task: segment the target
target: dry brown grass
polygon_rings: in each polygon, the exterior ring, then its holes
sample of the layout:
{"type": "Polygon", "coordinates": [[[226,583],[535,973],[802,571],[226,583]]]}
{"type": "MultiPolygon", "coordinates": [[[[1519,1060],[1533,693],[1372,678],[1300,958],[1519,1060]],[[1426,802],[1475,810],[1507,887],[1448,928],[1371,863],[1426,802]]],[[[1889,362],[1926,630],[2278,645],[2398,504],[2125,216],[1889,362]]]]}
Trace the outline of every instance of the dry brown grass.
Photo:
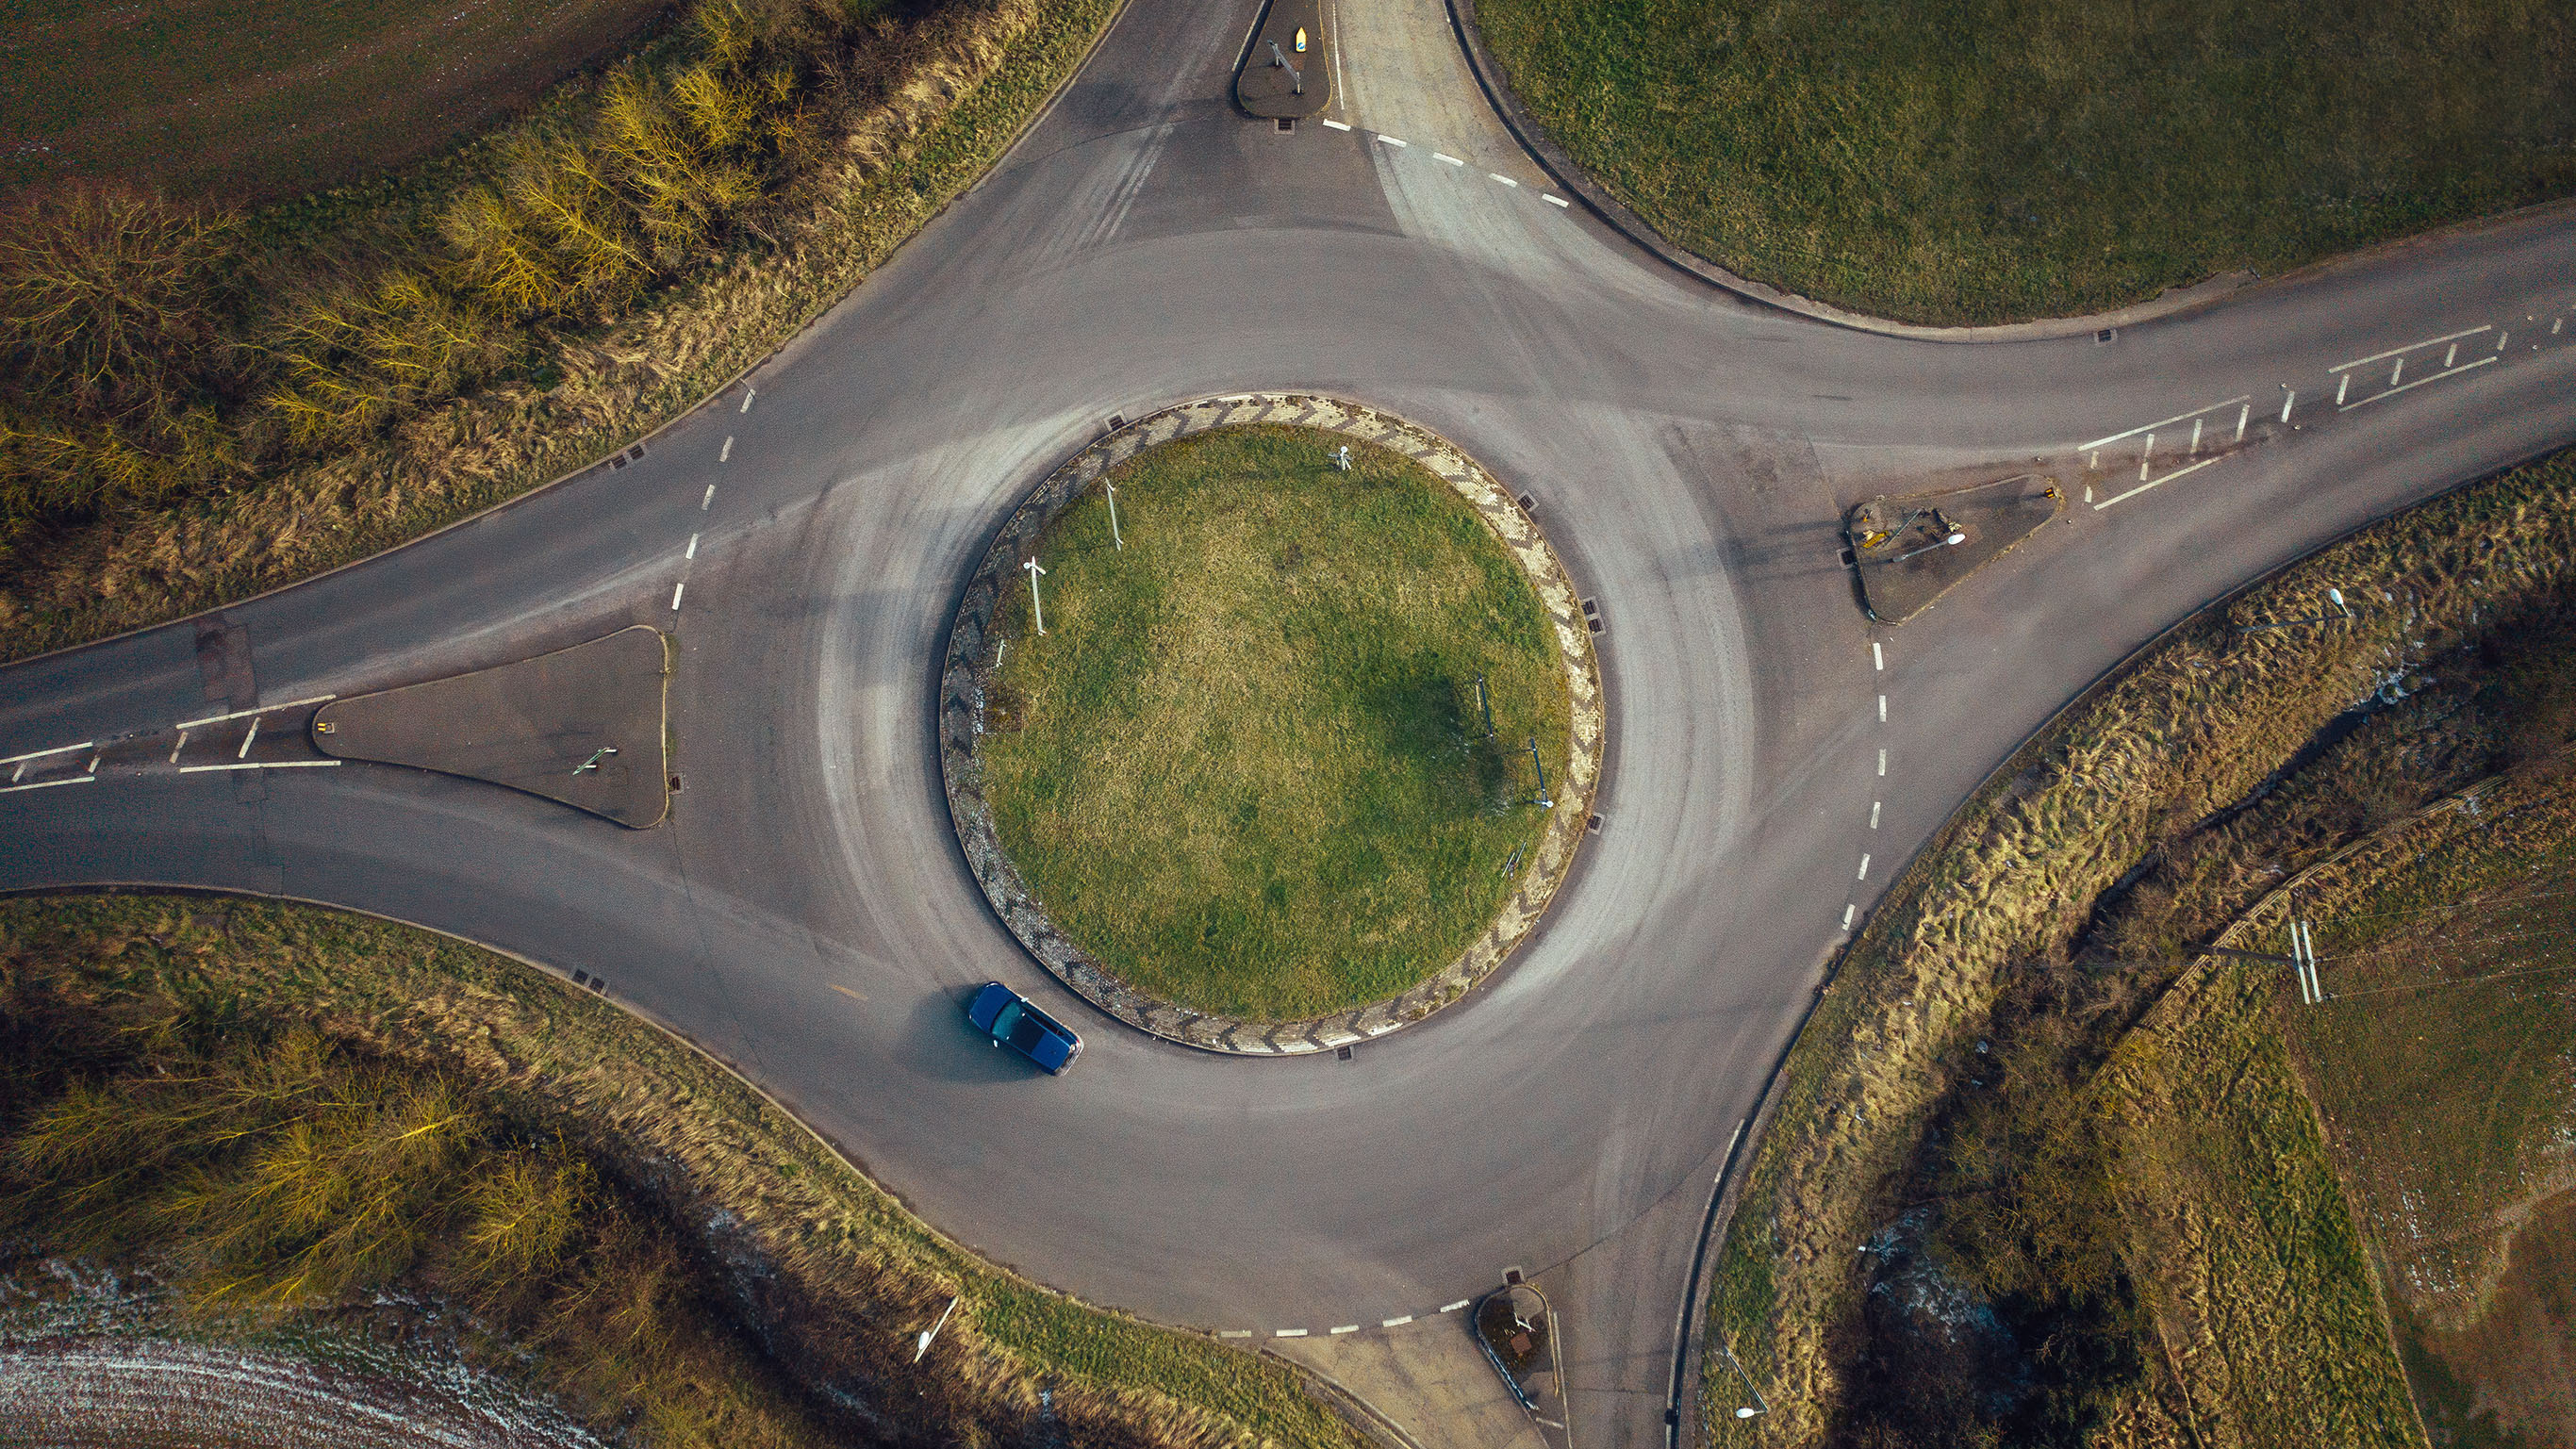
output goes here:
{"type": "Polygon", "coordinates": [[[106,421],[67,426],[25,412],[2,419],[19,460],[53,458],[63,498],[95,478],[133,477],[130,501],[110,509],[56,507],[0,536],[0,655],[18,657],[181,616],[380,551],[579,467],[677,415],[785,340],[853,286],[988,166],[1085,51],[1115,0],[972,0],[870,32],[860,65],[826,56],[799,85],[857,99],[829,114],[779,90],[778,69],[758,65],[718,86],[713,66],[747,46],[722,17],[740,9],[717,0],[698,11],[702,62],[614,82],[564,101],[564,115],[600,116],[594,144],[572,146],[552,112],[500,142],[492,181],[452,195],[432,230],[454,270],[445,309],[420,310],[396,270],[343,258],[304,273],[300,300],[262,339],[285,362],[258,394],[287,440],[269,463],[257,427],[188,409],[142,441],[106,421]],[[480,350],[497,327],[520,352],[519,375],[449,399],[432,380],[489,370],[480,350]],[[618,321],[520,330],[519,311],[568,296],[588,315],[643,303],[618,321]],[[740,196],[752,155],[767,157],[768,202],[733,215],[733,239],[711,254],[713,219],[740,196]],[[390,345],[416,331],[445,337],[434,349],[390,345]]]}
{"type": "Polygon", "coordinates": [[[1082,1305],[988,1265],[934,1233],[783,1112],[703,1056],[579,989],[495,955],[405,927],[301,908],[115,897],[0,901],[0,963],[102,995],[159,1003],[255,1028],[288,1021],[439,1069],[519,1119],[545,1123],[646,1190],[676,1222],[701,1226],[692,1250],[715,1262],[727,1297],[756,1329],[769,1357],[870,1434],[895,1443],[987,1444],[1061,1441],[1093,1445],[1348,1445],[1351,1433],[1285,1369],[1204,1339],[1082,1305]],[[923,1366],[910,1365],[913,1338],[954,1294],[963,1300],[923,1366]]]}
{"type": "MultiPolygon", "coordinates": [[[[2244,799],[2337,714],[2493,622],[2558,594],[2576,565],[2576,460],[2563,455],[2444,497],[2335,545],[2180,630],[2083,697],[2023,748],[1929,846],[1845,957],[1837,979],[1789,1057],[1780,1105],[1752,1166],[1713,1273],[1710,1329],[1730,1341],[1775,1407],[1759,1442],[1810,1442],[1823,1431],[1843,1380],[1829,1337],[1851,1315],[1860,1278],[1850,1245],[1867,1235],[1880,1187],[1902,1168],[2014,966],[2066,957],[2105,890],[2156,846],[2244,799]],[[2364,610],[2352,625],[2240,635],[2236,624],[2303,615],[2328,585],[2341,586],[2364,610]]],[[[1730,1420],[1710,1421],[1718,1444],[1757,1442],[1730,1420]]],[[[1730,1372],[1715,1362],[1712,1386],[1730,1372]]]]}

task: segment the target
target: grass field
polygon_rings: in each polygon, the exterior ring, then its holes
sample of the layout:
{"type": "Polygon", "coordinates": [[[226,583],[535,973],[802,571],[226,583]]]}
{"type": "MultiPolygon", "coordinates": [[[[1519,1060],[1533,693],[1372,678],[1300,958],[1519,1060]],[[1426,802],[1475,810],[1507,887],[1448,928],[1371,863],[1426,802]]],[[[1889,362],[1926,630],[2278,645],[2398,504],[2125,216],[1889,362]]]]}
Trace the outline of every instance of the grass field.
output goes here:
{"type": "Polygon", "coordinates": [[[298,194],[405,164],[501,119],[585,64],[620,51],[671,5],[665,0],[354,0],[326,5],[275,5],[236,0],[158,0],[148,5],[100,5],[81,0],[29,0],[0,23],[0,62],[16,79],[0,89],[0,193],[70,177],[116,177],[188,196],[243,201],[298,194]]]}
{"type": "Polygon", "coordinates": [[[1336,436],[1301,429],[1224,429],[1153,449],[1112,474],[1126,547],[1114,546],[1105,495],[1096,491],[1063,512],[1040,546],[1046,635],[1034,633],[1024,581],[1004,617],[1008,639],[981,752],[997,830],[1012,859],[1057,924],[1138,990],[1207,1011],[1272,1020],[1307,1017],[1396,995],[1449,963],[1483,930],[1518,880],[1510,862],[1535,847],[1543,827],[1529,740],[1562,780],[1570,717],[1555,641],[1534,589],[1472,508],[1439,478],[1394,452],[1354,444],[1350,474],[1332,468],[1336,436]],[[1486,678],[1495,730],[1488,740],[1474,681],[1486,678]]]}
{"type": "Polygon", "coordinates": [[[2157,0],[2115,7],[2070,0],[1481,0],[1476,18],[1520,100],[1589,173],[1672,241],[1741,275],[1862,312],[1924,323],[1983,323],[2106,309],[2241,267],[2271,274],[2396,235],[2576,191],[2576,10],[2544,0],[2466,0],[2384,8],[2315,0],[2157,0]]]}
{"type": "MultiPolygon", "coordinates": [[[[217,1060],[310,1033],[402,1070],[386,1099],[400,1112],[418,1109],[438,1085],[469,1114],[497,1115],[511,1130],[470,1140],[481,1163],[506,1165],[524,1143],[542,1170],[573,1154],[671,1227],[692,1271],[721,1286],[719,1309],[808,1403],[879,1416],[860,1432],[836,1430],[832,1442],[980,1444],[1046,1442],[1195,1449],[1251,1443],[1344,1449],[1352,1435],[1288,1370],[1204,1338],[1088,1307],[995,1267],[936,1234],[821,1141],[707,1058],[587,992],[489,952],[411,928],[307,908],[147,896],[0,900],[0,978],[10,1002],[58,992],[98,1006],[87,1042],[70,1042],[60,1026],[11,1043],[20,1062],[80,1046],[127,1058],[178,1045],[171,1028],[187,1023],[217,1060]],[[912,1367],[913,1338],[954,1294],[961,1300],[924,1366],[912,1367]]],[[[573,1387],[639,1410],[660,1394],[682,1411],[724,1387],[682,1372],[648,1385],[615,1381],[657,1313],[689,1303],[606,1294],[568,1317],[596,1308],[626,1333],[602,1352],[550,1367],[573,1387]]],[[[149,1071],[115,1098],[167,1105],[175,1089],[149,1071]]],[[[429,1207],[475,1181],[469,1170],[433,1174],[429,1207]]],[[[63,1084],[0,1101],[0,1120],[13,1121],[63,1084]]],[[[762,1444],[755,1421],[737,1420],[721,1442],[762,1444]]],[[[363,1107],[346,1115],[360,1128],[381,1115],[363,1107]]],[[[467,1246],[441,1240],[427,1248],[433,1257],[467,1246]]],[[[110,1111],[91,1115],[113,1130],[125,1119],[110,1111]]],[[[450,1221],[473,1222],[471,1197],[450,1221]]]]}

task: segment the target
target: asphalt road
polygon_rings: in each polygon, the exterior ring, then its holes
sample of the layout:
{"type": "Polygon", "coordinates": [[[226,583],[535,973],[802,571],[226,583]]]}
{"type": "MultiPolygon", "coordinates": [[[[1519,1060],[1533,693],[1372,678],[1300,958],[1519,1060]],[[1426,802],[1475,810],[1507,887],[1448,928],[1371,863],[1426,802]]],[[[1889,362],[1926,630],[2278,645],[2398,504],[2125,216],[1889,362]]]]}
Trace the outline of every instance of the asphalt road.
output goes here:
{"type": "MultiPolygon", "coordinates": [[[[639,621],[676,629],[683,650],[670,698],[685,788],[664,828],[638,833],[512,792],[376,765],[188,773],[167,762],[178,722],[213,713],[190,624],[0,670],[0,757],[91,740],[108,745],[93,781],[0,795],[0,888],[152,883],[285,895],[408,919],[608,981],[613,998],[689,1034],[775,1091],[944,1231],[1048,1282],[1169,1322],[1268,1335],[1435,1314],[1517,1266],[1550,1270],[1575,1325],[1577,1433],[1586,1445],[1659,1443],[1675,1305],[1712,1174],[1836,944],[1946,815],[2049,712],[2156,630],[2241,581],[2388,510],[2576,438],[2576,230],[2562,214],[2413,246],[2095,341],[1939,344],[1810,323],[1685,280],[1564,206],[1483,107],[1435,2],[1391,0],[1345,15],[1332,120],[1283,134],[1231,111],[1230,72],[1254,13],[1243,0],[1134,0],[1094,60],[1006,163],[765,369],[665,433],[634,467],[590,473],[392,555],[238,607],[263,704],[385,686],[515,659],[639,621]],[[1398,411],[1460,441],[1537,508],[1580,588],[1600,601],[1611,726],[1604,820],[1540,936],[1471,1002],[1338,1061],[1210,1058],[1121,1030],[1051,983],[991,918],[957,856],[938,788],[932,699],[937,653],[967,570],[1016,498],[1114,414],[1250,389],[1320,389],[1398,411]],[[2202,409],[2203,453],[2165,422],[2137,494],[2142,434],[2104,443],[2096,498],[1900,630],[1867,627],[1835,550],[1840,507],[1938,472],[2044,464],[2080,488],[2081,444],[2202,409]],[[968,1035],[960,997],[994,976],[1027,990],[1090,1037],[1081,1071],[1038,1080],[968,1035]],[[2250,447],[2190,473],[2239,427],[2250,447]],[[2359,367],[2335,365],[2466,331],[2359,367]]],[[[199,729],[179,763],[232,761],[239,723],[199,729]]],[[[75,776],[97,746],[39,760],[21,783],[75,776]]]]}

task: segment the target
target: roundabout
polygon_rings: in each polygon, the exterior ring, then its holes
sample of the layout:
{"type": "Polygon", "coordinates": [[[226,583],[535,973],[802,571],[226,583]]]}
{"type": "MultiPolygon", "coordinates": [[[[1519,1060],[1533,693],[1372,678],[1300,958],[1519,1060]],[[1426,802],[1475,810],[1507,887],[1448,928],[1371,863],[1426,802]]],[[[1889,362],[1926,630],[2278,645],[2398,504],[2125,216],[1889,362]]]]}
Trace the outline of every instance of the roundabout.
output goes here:
{"type": "Polygon", "coordinates": [[[1077,992],[1129,1026],[1212,1051],[1286,1056],[1349,1046],[1416,1022],[1467,995],[1531,933],[1574,859],[1599,777],[1605,714],[1581,599],[1524,506],[1446,439],[1384,412],[1324,397],[1259,393],[1184,405],[1121,427],[1058,467],[1016,510],[982,557],[950,633],[942,679],[941,762],[952,821],[987,901],[1031,955],[1077,992]]]}

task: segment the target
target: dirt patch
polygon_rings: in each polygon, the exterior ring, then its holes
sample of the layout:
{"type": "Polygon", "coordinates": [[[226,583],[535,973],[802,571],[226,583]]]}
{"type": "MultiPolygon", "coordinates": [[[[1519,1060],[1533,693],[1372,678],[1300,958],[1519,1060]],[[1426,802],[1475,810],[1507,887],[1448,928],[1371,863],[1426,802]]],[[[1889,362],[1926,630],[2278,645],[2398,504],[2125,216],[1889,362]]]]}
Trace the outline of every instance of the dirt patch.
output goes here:
{"type": "Polygon", "coordinates": [[[2549,1449],[2576,1444],[2576,1193],[2567,1193],[2536,1211],[2513,1237],[2508,1262],[2483,1315],[2464,1331],[2442,1333],[2407,1315],[2399,1318],[2399,1342],[2436,1449],[2549,1449]]]}

